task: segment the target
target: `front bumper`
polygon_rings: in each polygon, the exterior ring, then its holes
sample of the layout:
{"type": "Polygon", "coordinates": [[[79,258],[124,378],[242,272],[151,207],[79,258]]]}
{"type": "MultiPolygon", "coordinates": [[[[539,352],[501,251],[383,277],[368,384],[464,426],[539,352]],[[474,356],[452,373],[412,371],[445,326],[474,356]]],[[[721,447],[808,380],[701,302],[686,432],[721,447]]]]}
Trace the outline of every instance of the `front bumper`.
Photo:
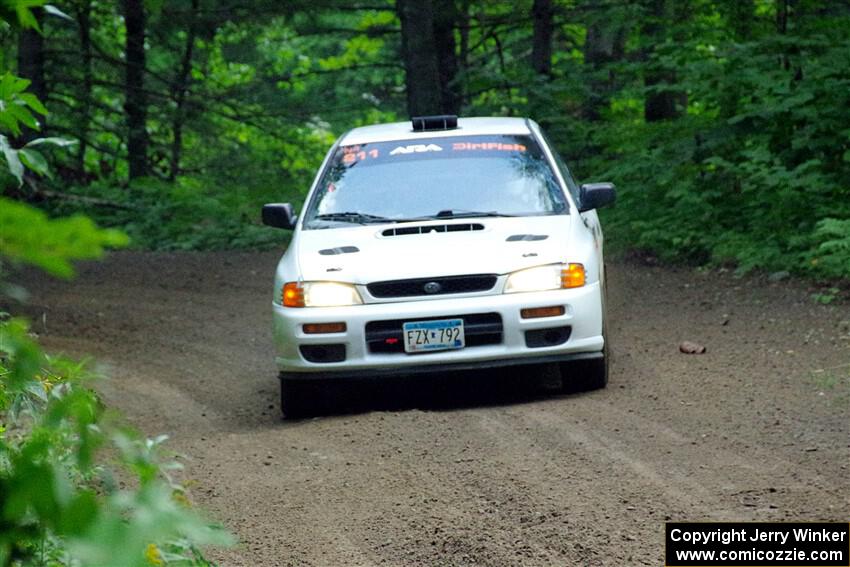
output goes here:
{"type": "Polygon", "coordinates": [[[558,361],[591,356],[602,351],[602,303],[599,283],[593,283],[581,288],[528,293],[451,297],[422,301],[407,301],[328,308],[286,308],[274,303],[273,323],[277,366],[282,373],[305,378],[381,375],[558,361]],[[502,342],[458,349],[411,355],[404,353],[374,353],[367,346],[366,327],[369,322],[393,320],[413,320],[437,317],[444,318],[496,312],[502,319],[502,342]],[[569,338],[562,345],[529,347],[526,342],[526,331],[554,328],[570,326],[569,338]],[[344,345],[345,361],[318,363],[305,360],[299,347],[307,345],[344,345]],[[521,319],[520,309],[563,305],[566,311],[560,316],[531,319],[521,319]],[[346,332],[329,334],[304,334],[303,324],[346,322],[346,332]]]}

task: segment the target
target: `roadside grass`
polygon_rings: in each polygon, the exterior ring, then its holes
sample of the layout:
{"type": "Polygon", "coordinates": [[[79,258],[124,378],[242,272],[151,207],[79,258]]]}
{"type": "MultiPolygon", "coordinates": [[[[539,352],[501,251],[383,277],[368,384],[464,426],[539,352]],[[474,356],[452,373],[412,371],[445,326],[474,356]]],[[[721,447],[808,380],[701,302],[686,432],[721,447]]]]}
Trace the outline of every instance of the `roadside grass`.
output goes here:
{"type": "Polygon", "coordinates": [[[825,395],[829,392],[832,403],[837,405],[850,407],[850,363],[822,369],[816,369],[811,371],[809,377],[811,382],[821,395],[825,395]]]}

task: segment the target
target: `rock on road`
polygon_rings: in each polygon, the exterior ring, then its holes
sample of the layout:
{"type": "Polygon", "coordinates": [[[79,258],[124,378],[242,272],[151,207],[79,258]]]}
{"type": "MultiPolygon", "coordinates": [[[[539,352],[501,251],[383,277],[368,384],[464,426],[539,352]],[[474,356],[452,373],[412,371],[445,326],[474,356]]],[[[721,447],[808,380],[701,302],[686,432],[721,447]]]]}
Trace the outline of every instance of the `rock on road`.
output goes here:
{"type": "Polygon", "coordinates": [[[98,386],[108,402],[148,435],[170,434],[169,448],[185,456],[185,479],[193,480],[192,498],[240,538],[237,547],[209,550],[210,558],[226,566],[425,566],[622,566],[662,564],[665,520],[847,521],[850,516],[850,306],[816,306],[800,283],[733,278],[728,274],[617,263],[610,266],[609,303],[613,361],[608,389],[569,397],[553,393],[558,370],[529,368],[349,384],[333,393],[341,407],[331,415],[297,422],[281,421],[270,334],[271,279],[277,253],[124,253],[82,267],[79,277],[69,284],[29,273],[24,283],[33,294],[26,310],[48,349],[74,355],[93,354],[112,378],[98,386]],[[680,354],[678,346],[685,339],[707,346],[706,354],[680,354]]]}

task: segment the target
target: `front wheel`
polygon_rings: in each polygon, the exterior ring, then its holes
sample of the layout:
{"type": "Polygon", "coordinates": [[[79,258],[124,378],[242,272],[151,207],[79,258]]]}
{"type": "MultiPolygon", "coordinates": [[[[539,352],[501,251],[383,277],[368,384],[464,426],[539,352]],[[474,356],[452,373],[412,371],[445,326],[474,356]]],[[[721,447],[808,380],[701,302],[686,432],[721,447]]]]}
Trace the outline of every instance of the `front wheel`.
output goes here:
{"type": "Polygon", "coordinates": [[[609,358],[606,340],[601,357],[560,363],[560,370],[562,385],[562,391],[566,393],[575,393],[596,390],[605,388],[608,382],[609,358]]]}
{"type": "Polygon", "coordinates": [[[280,382],[281,410],[285,419],[296,419],[311,416],[318,406],[321,399],[322,392],[319,384],[309,380],[291,378],[285,374],[280,374],[280,382]]]}
{"type": "Polygon", "coordinates": [[[602,299],[602,326],[603,346],[602,357],[559,363],[562,383],[562,391],[566,393],[575,393],[606,388],[608,381],[610,355],[609,338],[606,332],[607,326],[607,311],[606,302],[607,286],[603,288],[602,299]]]}

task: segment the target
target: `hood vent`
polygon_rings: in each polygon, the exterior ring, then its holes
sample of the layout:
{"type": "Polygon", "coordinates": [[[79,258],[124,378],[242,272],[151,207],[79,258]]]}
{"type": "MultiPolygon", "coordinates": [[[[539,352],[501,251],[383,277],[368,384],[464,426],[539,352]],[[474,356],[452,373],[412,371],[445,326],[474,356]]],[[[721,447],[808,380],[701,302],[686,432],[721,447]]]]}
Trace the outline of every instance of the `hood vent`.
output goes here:
{"type": "Polygon", "coordinates": [[[383,231],[382,235],[387,237],[392,236],[397,236],[417,234],[427,234],[433,232],[443,233],[448,232],[454,232],[477,231],[484,230],[484,225],[479,223],[463,223],[459,224],[437,225],[411,226],[405,226],[388,229],[383,231]]]}
{"type": "Polygon", "coordinates": [[[524,241],[539,241],[547,239],[549,235],[542,235],[520,234],[515,235],[511,235],[505,240],[509,242],[524,241]]]}
{"type": "Polygon", "coordinates": [[[359,248],[352,246],[344,246],[333,248],[320,250],[319,253],[321,255],[334,255],[359,252],[359,248]]]}

